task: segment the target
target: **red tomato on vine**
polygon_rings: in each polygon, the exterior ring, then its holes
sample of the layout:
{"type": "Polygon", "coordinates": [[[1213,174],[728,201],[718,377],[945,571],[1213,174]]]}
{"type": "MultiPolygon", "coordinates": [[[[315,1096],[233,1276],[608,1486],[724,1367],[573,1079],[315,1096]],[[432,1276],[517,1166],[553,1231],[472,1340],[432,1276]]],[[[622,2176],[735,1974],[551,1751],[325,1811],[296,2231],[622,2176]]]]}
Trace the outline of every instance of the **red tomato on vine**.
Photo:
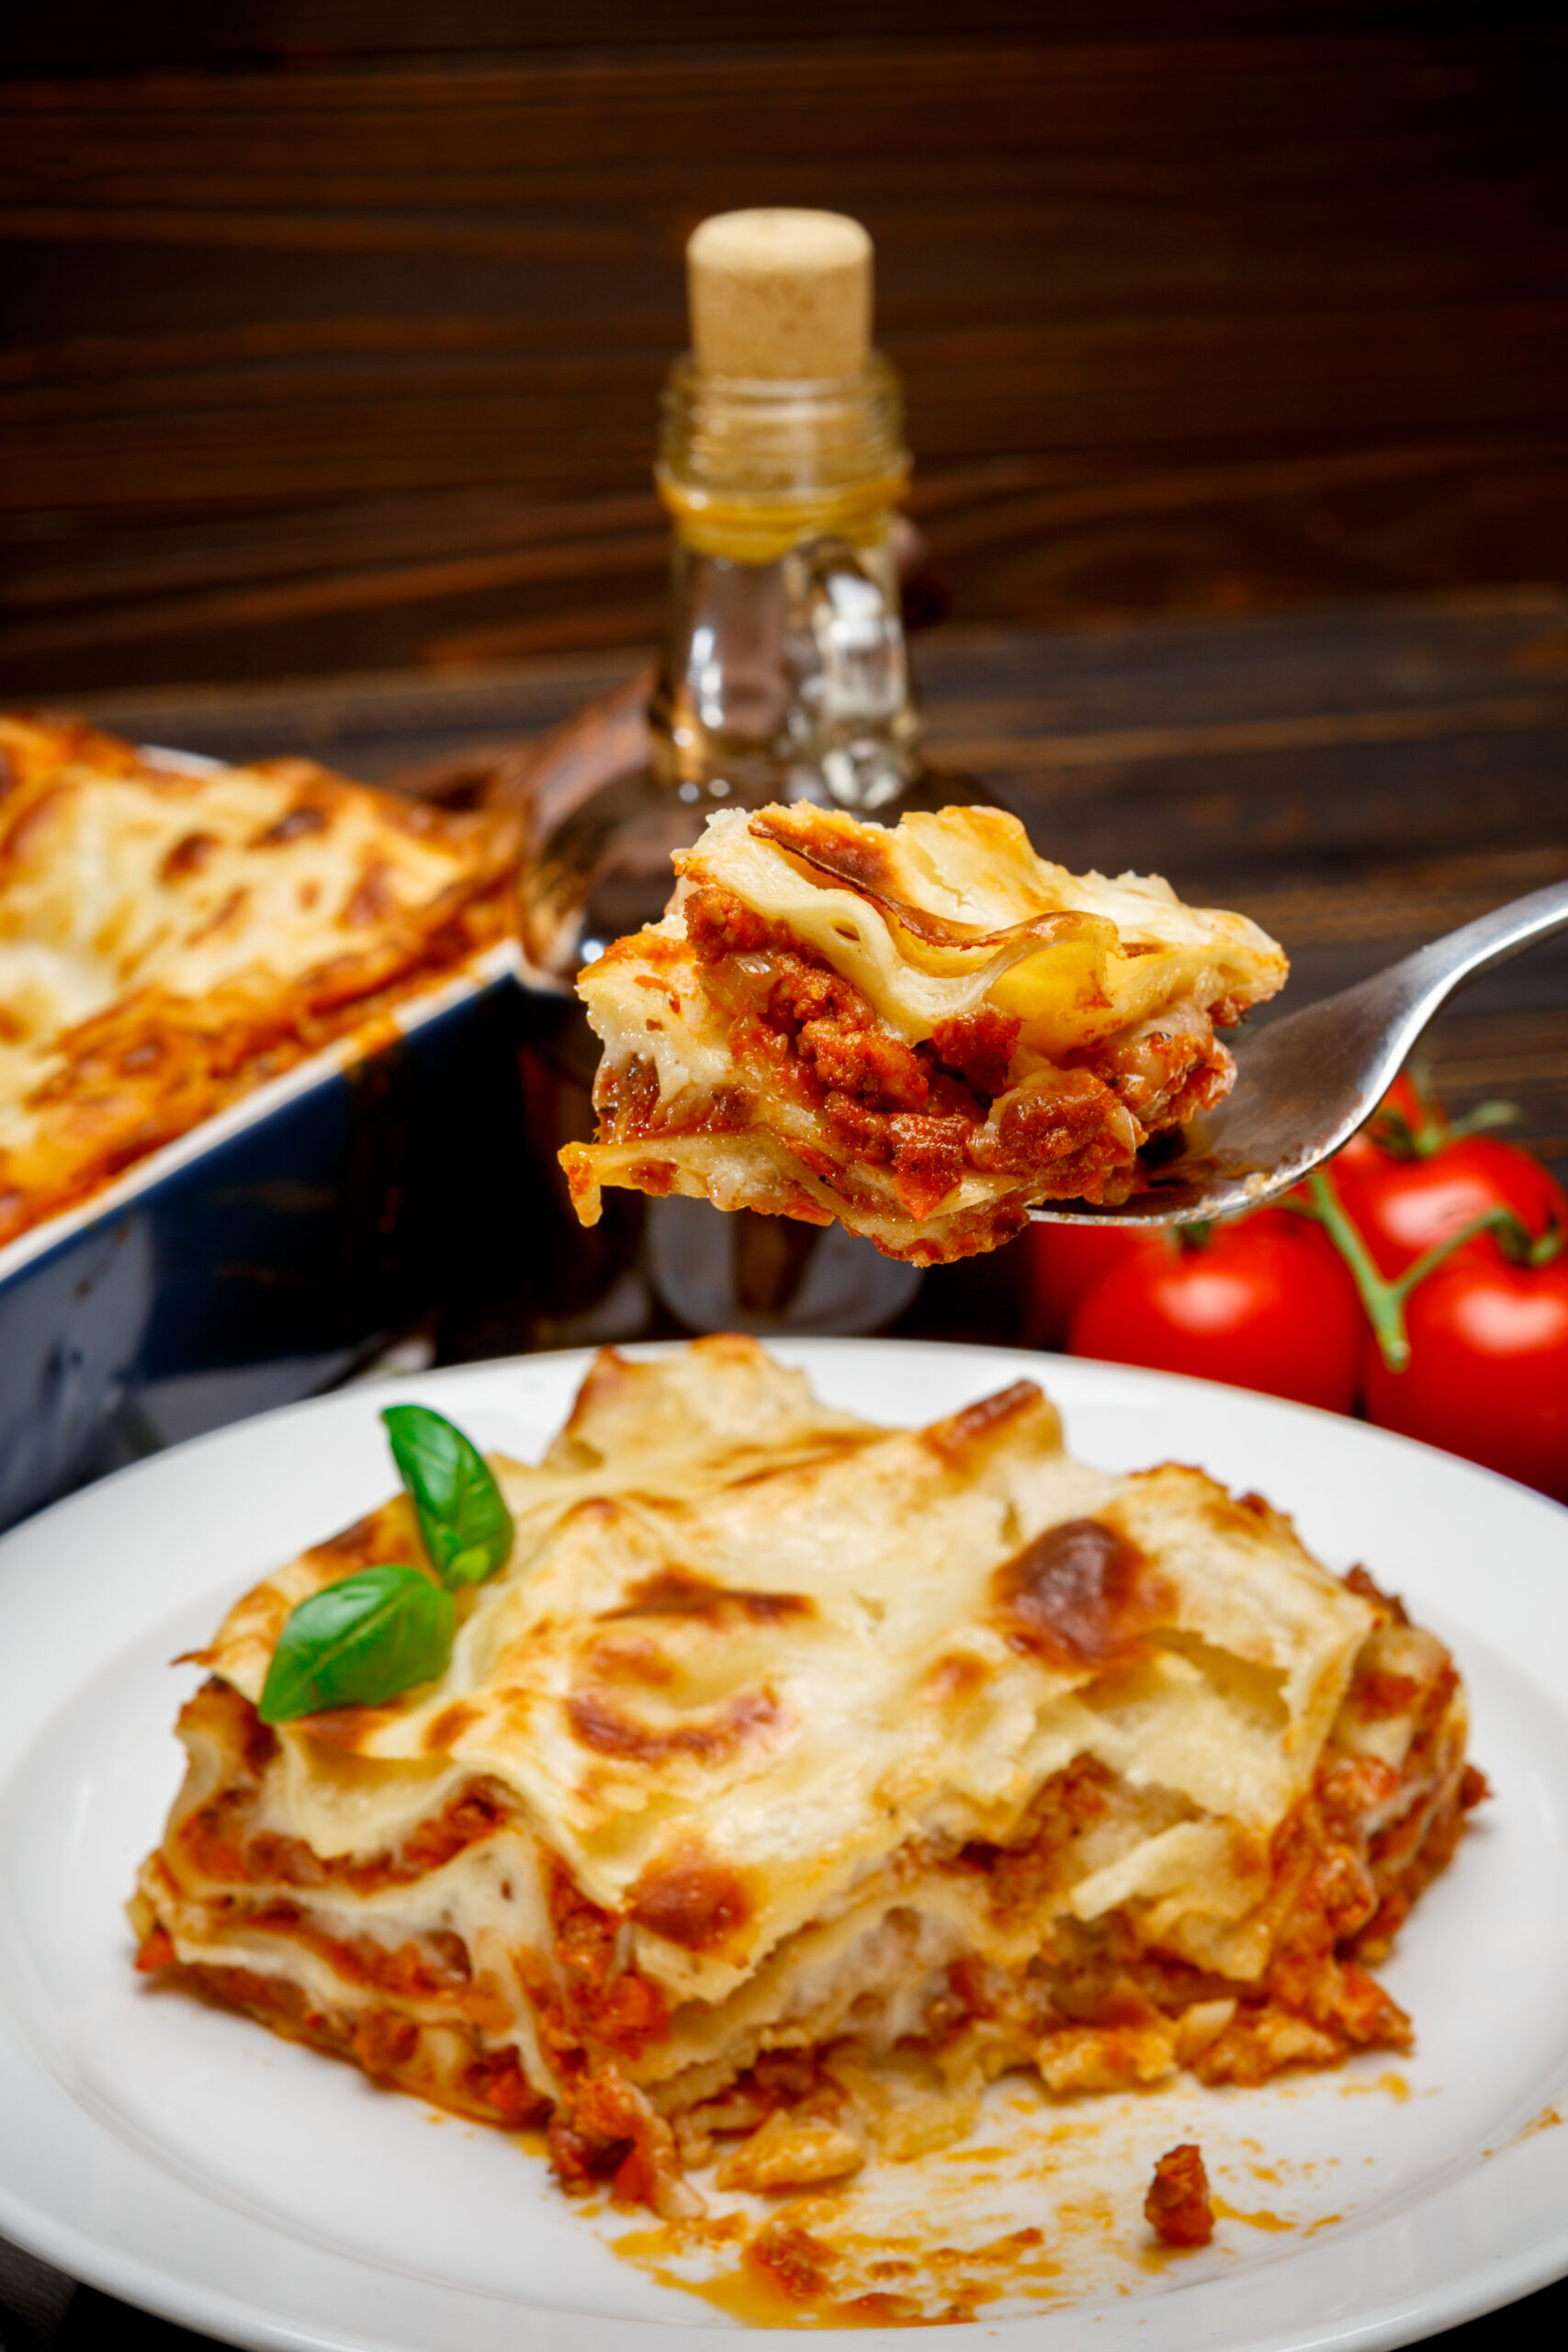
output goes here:
{"type": "Polygon", "coordinates": [[[1568,1250],[1544,1264],[1513,1263],[1489,1240],[1480,1250],[1467,1244],[1413,1286],[1404,1301],[1404,1325],[1411,1355],[1404,1370],[1392,1370],[1370,1333],[1363,1351],[1362,1379],[1367,1417],[1382,1427],[1416,1437],[1568,1502],[1568,1250]]]}
{"type": "Polygon", "coordinates": [[[1494,1208],[1510,1210],[1533,1241],[1555,1227],[1568,1232],[1568,1194],[1539,1159],[1526,1150],[1471,1126],[1491,1125],[1507,1106],[1488,1104],[1456,1125],[1404,1074],[1371,1122],[1335,1159],[1332,1170],[1338,1193],[1382,1275],[1397,1276],[1436,1244],[1494,1208]]]}
{"type": "Polygon", "coordinates": [[[1123,1261],[1151,1250],[1163,1257],[1165,1248],[1159,1235],[1132,1227],[1034,1223],[1028,1227],[1018,1245],[1026,1263],[1029,1290],[1023,1333],[1026,1344],[1054,1348],[1064,1346],[1074,1313],[1089,1291],[1123,1261]]]}
{"type": "MultiPolygon", "coordinates": [[[[1406,1076],[1360,1136],[1302,1189],[1351,1272],[1369,1320],[1360,1353],[1363,1409],[1374,1423],[1438,1446],[1568,1501],[1568,1197],[1548,1170],[1525,1150],[1450,1122],[1406,1076]]],[[[1471,1114],[1471,1125],[1494,1125],[1504,1105],[1471,1114]]]]}
{"type": "Polygon", "coordinates": [[[1314,1223],[1289,1211],[1268,1209],[1213,1228],[1186,1228],[1175,1238],[1148,1235],[1083,1295],[1069,1324],[1068,1351],[1237,1385],[1342,1412],[1352,1408],[1363,1320],[1354,1282],[1332,1243],[1314,1223]]]}
{"type": "Polygon", "coordinates": [[[1428,1158],[1402,1160],[1379,1152],[1348,1164],[1343,1153],[1334,1165],[1340,1196],[1361,1233],[1381,1273],[1399,1274],[1427,1250],[1493,1207],[1510,1209],[1533,1239],[1557,1226],[1568,1231],[1568,1196],[1548,1170],[1526,1151],[1491,1136],[1474,1136],[1452,1141],[1428,1158]]]}

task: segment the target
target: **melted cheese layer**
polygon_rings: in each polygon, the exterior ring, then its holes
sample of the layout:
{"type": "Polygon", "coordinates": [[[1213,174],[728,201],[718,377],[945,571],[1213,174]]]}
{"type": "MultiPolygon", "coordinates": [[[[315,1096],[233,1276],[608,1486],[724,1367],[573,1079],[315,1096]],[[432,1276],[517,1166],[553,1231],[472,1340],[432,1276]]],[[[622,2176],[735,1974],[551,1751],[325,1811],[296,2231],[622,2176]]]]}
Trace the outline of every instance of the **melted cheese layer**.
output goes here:
{"type": "MultiPolygon", "coordinates": [[[[927,1430],[890,1430],[818,1407],[803,1381],[748,1341],[721,1337],[647,1364],[603,1355],[563,1435],[537,1469],[496,1463],[518,1531],[510,1564],[476,1592],[442,1680],[392,1703],[284,1725],[258,1819],[332,1860],[367,1859],[395,1848],[467,1782],[493,1782],[592,1902],[620,1920],[638,1967],[678,2001],[724,2001],[798,1931],[887,1901],[886,1872],[946,1866],[968,1842],[1016,1839],[1041,1788],[1079,1758],[1156,1799],[1072,1884],[1077,1916],[1154,1903],[1170,1949],[1248,1967],[1245,1927],[1270,1835],[1308,1787],[1372,1611],[1305,1554],[1286,1522],[1174,1464],[1126,1479],[1077,1463],[1062,1450],[1057,1415],[1030,1383],[927,1430]]],[[[401,1502],[264,1581],[231,1611],[207,1657],[214,1672],[254,1702],[288,1610],[364,1559],[408,1556],[413,1531],[401,1502]]]]}
{"type": "Polygon", "coordinates": [[[893,829],[812,808],[716,812],[694,851],[680,862],[684,894],[712,882],[800,938],[861,989],[885,1023],[912,1043],[985,1002],[1024,1019],[1020,1048],[1050,1057],[1084,1048],[1152,1015],[1175,995],[1258,1001],[1284,983],[1286,962],[1276,944],[1245,915],[1183,905],[1162,876],[1076,875],[1036,854],[1019,819],[1000,809],[961,806],[936,812],[908,811],[893,829]]]}

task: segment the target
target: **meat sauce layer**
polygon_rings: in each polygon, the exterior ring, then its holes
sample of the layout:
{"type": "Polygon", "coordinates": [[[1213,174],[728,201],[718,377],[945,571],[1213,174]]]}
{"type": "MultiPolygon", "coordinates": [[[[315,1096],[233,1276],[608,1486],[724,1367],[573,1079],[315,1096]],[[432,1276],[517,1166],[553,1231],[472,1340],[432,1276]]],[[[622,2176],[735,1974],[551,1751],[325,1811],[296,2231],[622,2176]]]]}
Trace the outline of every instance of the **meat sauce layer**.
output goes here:
{"type": "MultiPolygon", "coordinates": [[[[731,894],[711,885],[694,889],[682,904],[687,934],[709,998],[729,1016],[729,1050],[741,1083],[704,1109],[700,1131],[739,1129],[751,1123],[753,1090],[771,1090],[812,1114],[827,1147],[818,1158],[797,1143],[792,1147],[820,1179],[843,1190],[845,1164],[886,1170],[903,1211],[917,1222],[929,1216],[969,1170],[1005,1180],[1030,1196],[1118,1201],[1131,1189],[1137,1144],[1152,1127],[1183,1120],[1224,1095],[1232,1067],[1207,1012],[1195,1006],[1174,1008],[1168,1027],[1076,1056],[1017,1086],[1009,1081],[1021,1020],[986,1006],[937,1024],[931,1038],[911,1047],[879,1020],[863,994],[784,924],[770,922],[731,894]]],[[[636,1058],[621,1071],[603,1073],[597,1108],[618,1142],[698,1130],[660,1118],[658,1078],[651,1064],[636,1058]]],[[[866,1205],[882,1205],[873,1188],[866,1205]]]]}

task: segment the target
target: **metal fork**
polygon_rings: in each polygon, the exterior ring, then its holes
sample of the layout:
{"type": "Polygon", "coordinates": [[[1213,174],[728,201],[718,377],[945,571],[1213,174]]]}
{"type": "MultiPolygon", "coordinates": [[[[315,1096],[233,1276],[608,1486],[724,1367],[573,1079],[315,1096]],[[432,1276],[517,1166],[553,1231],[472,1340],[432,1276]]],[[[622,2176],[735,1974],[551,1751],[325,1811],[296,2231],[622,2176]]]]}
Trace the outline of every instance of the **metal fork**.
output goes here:
{"type": "Polygon", "coordinates": [[[1533,943],[1568,927],[1568,882],[1559,882],[1524,897],[1449,933],[1361,983],[1270,1023],[1237,1046],[1235,1090],[1215,1112],[1184,1128],[1179,1152],[1149,1167],[1145,1187],[1115,1210],[1059,1201],[1031,1210],[1036,1221],[1162,1225],[1213,1218],[1262,1204],[1282,1193],[1343,1145],[1373,1112],[1429,1021],[1452,993],[1533,943]]]}

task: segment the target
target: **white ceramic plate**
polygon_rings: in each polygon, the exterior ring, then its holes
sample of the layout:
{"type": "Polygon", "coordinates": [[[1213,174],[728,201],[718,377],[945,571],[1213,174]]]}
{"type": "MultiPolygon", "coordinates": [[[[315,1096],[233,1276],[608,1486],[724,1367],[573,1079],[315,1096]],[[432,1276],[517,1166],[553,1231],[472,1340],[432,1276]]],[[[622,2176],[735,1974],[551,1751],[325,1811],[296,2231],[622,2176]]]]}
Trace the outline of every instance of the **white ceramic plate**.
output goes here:
{"type": "MultiPolygon", "coordinates": [[[[137,1981],[120,1906],[179,1777],[170,1723],[195,1670],[167,1668],[252,1577],[382,1498],[391,1482],[376,1410],[387,1393],[429,1396],[489,1446],[535,1456],[560,1420],[586,1358],[573,1354],[463,1368],[290,1408],[132,1467],[0,1541],[0,2231],[106,2290],[239,2345],[349,2352],[639,2352],[682,2336],[739,2347],[754,2334],[611,2251],[622,2218],[573,2209],[509,2138],[445,2119],[237,2018],[137,1981]]],[[[829,1400],[891,1421],[931,1418],[1032,1372],[1064,1408],[1074,1450],[1115,1468],[1190,1460],[1296,1512],[1307,1542],[1336,1568],[1362,1558],[1457,1647],[1475,1699],[1474,1748],[1497,1792],[1450,1871],[1426,1894],[1383,1979],[1417,2020],[1418,2051],[1392,2073],[1383,2056],[1243,2093],[1179,2088],[1091,2105],[1118,2166],[1094,2263],[1065,2267],[1056,2308],[936,2332],[970,2346],[991,2335],[1038,2352],[1092,2339],[1101,2352],[1299,2352],[1401,2345],[1506,2301],[1568,2270],[1568,2130],[1551,2129],[1568,2078],[1568,1513],[1486,1474],[1347,1421],[1196,1382],[1008,1352],[854,1340],[780,1343],[829,1400]],[[1200,2135],[1233,2211],[1206,2253],[1160,2264],[1116,2244],[1116,2212],[1135,2217],[1154,2153],[1200,2135]]],[[[1050,2245],[1080,2157],[1038,2163],[1011,2224],[1039,2223],[1050,2245]]],[[[953,2170],[939,2181],[943,2229],[962,2229],[967,2177],[953,2170]]],[[[905,2344],[903,2330],[855,2331],[855,2346],[905,2344]]]]}

